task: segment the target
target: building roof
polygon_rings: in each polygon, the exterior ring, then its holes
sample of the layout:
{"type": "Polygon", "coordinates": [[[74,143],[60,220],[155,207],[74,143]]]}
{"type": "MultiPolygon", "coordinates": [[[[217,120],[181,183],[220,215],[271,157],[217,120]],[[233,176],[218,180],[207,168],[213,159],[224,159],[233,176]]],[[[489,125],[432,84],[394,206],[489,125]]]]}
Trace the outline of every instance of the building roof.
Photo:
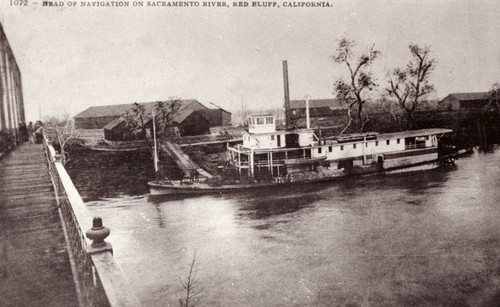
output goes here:
{"type": "MultiPolygon", "coordinates": [[[[103,106],[92,106],[85,110],[74,116],[74,118],[83,118],[102,117],[106,117],[121,116],[129,110],[131,110],[134,104],[130,103],[128,104],[107,105],[103,106]]],[[[208,108],[193,98],[186,100],[179,100],[180,105],[179,112],[185,108],[198,109],[204,109],[208,108]]],[[[144,102],[138,103],[144,106],[146,113],[152,112],[156,101],[154,102],[144,102]]],[[[168,101],[161,101],[167,103],[172,103],[172,99],[168,101]]]]}
{"type": "Polygon", "coordinates": [[[275,116],[274,114],[270,113],[254,113],[256,114],[251,114],[247,117],[261,117],[266,116],[270,117],[271,116],[275,116]]]}
{"type": "Polygon", "coordinates": [[[101,117],[118,116],[124,113],[132,107],[132,104],[121,104],[117,105],[97,106],[92,106],[85,110],[74,116],[74,118],[82,118],[101,117]]]}
{"type": "Polygon", "coordinates": [[[216,104],[212,102],[209,102],[210,105],[206,107],[211,110],[220,110],[226,113],[231,114],[232,114],[232,113],[222,108],[216,104]]]}
{"type": "Polygon", "coordinates": [[[425,136],[430,135],[435,135],[449,133],[453,132],[454,131],[450,129],[438,128],[431,128],[429,129],[411,130],[399,132],[387,133],[379,134],[377,135],[377,139],[388,139],[400,137],[402,138],[409,137],[425,136]]]}
{"type": "Polygon", "coordinates": [[[111,130],[117,126],[122,122],[122,118],[121,117],[117,117],[119,118],[116,118],[103,127],[103,129],[107,130],[111,130]]]}
{"type": "Polygon", "coordinates": [[[448,95],[451,96],[452,96],[458,100],[462,101],[475,100],[488,100],[490,97],[490,93],[488,92],[471,92],[467,93],[452,93],[448,95]]]}
{"type": "MultiPolygon", "coordinates": [[[[316,108],[327,107],[331,109],[347,109],[347,105],[343,103],[340,100],[336,99],[310,99],[309,102],[309,107],[312,108],[316,108]]],[[[306,106],[306,100],[291,100],[290,103],[290,108],[293,109],[298,109],[305,108],[306,106]]]]}
{"type": "MultiPolygon", "coordinates": [[[[197,111],[189,108],[184,108],[178,110],[174,118],[173,117],[173,122],[181,123],[189,116],[194,112],[196,112],[197,111]]],[[[200,114],[200,116],[206,120],[206,118],[200,114]]]]}
{"type": "MultiPolygon", "coordinates": [[[[179,102],[180,106],[171,122],[181,123],[194,112],[198,113],[203,119],[208,120],[196,111],[201,110],[206,110],[206,107],[197,101],[195,100],[183,100],[179,102]]],[[[111,130],[118,126],[123,120],[122,115],[126,112],[132,108],[133,104],[129,104],[127,108],[123,112],[118,115],[115,113],[107,113],[112,115],[104,115],[107,116],[119,116],[106,125],[103,129],[111,130]]],[[[145,114],[151,115],[154,108],[156,102],[152,102],[148,103],[139,103],[145,107],[145,114]]],[[[146,123],[151,122],[151,116],[147,116],[146,123]]],[[[116,110],[121,112],[121,108],[114,108],[116,110]]],[[[172,101],[163,101],[166,103],[172,103],[172,101]]]]}

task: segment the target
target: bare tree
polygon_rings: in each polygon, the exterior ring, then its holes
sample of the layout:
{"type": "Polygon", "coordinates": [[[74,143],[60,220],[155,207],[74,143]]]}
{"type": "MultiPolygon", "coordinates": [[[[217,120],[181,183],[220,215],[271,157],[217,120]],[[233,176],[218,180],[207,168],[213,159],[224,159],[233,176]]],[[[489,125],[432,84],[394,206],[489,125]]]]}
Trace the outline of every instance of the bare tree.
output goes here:
{"type": "MultiPolygon", "coordinates": [[[[148,137],[148,131],[150,128],[153,112],[151,114],[147,113],[145,106],[142,104],[134,103],[131,109],[126,112],[122,117],[126,127],[132,135],[139,139],[144,139],[146,142],[149,149],[153,154],[153,147],[152,142],[148,137]]],[[[180,108],[180,99],[172,99],[165,102],[159,101],[154,104],[154,108],[155,124],[160,135],[163,136],[167,135],[167,129],[172,123],[180,108]]]]}
{"type": "Polygon", "coordinates": [[[404,110],[407,121],[407,128],[412,130],[414,122],[414,115],[417,107],[422,101],[426,99],[428,95],[434,91],[434,87],[429,82],[430,73],[435,69],[435,60],[430,57],[431,48],[427,46],[421,48],[416,44],[411,44],[409,47],[412,57],[405,69],[399,68],[394,68],[389,77],[389,85],[386,89],[387,93],[392,97],[396,98],[400,107],[404,110]]]}
{"type": "Polygon", "coordinates": [[[402,109],[400,108],[398,103],[393,100],[389,99],[388,95],[384,92],[381,96],[381,111],[389,113],[394,121],[397,125],[398,128],[401,132],[402,128],[401,119],[404,115],[402,109]]]}
{"type": "Polygon", "coordinates": [[[124,122],[126,127],[130,132],[134,136],[139,139],[144,138],[150,151],[153,152],[153,148],[151,143],[148,137],[148,129],[146,125],[150,117],[146,112],[144,105],[135,102],[130,110],[126,111],[122,118],[124,122]]]}
{"type": "Polygon", "coordinates": [[[183,279],[179,277],[180,282],[182,286],[185,291],[185,297],[181,297],[179,301],[181,307],[194,307],[198,305],[200,301],[199,295],[204,291],[200,286],[200,279],[198,275],[198,271],[196,263],[196,253],[194,253],[192,261],[190,265],[189,273],[187,277],[183,279]]]}
{"type": "Polygon", "coordinates": [[[160,131],[160,134],[165,137],[168,136],[168,127],[172,124],[175,117],[178,113],[181,105],[180,99],[176,98],[171,98],[168,102],[159,101],[155,103],[155,120],[157,128],[157,131],[160,131]]]}
{"type": "Polygon", "coordinates": [[[70,140],[74,137],[74,126],[71,120],[71,117],[67,113],[61,116],[51,116],[43,119],[46,124],[46,128],[55,131],[55,136],[57,140],[58,146],[59,144],[61,159],[64,166],[69,161],[69,153],[65,151],[65,147],[70,140]]]}
{"type": "Polygon", "coordinates": [[[498,82],[493,84],[490,91],[489,92],[489,100],[487,108],[491,110],[494,110],[499,111],[500,109],[500,82],[499,84],[498,82]]]}
{"type": "Polygon", "coordinates": [[[377,86],[368,68],[381,52],[375,50],[374,45],[371,45],[367,53],[363,53],[357,57],[354,51],[355,42],[344,37],[339,43],[333,58],[336,63],[345,64],[349,71],[350,81],[345,81],[341,79],[337,80],[334,85],[334,95],[340,100],[348,104],[348,125],[343,129],[342,133],[352,124],[352,118],[351,109],[357,104],[356,114],[359,122],[359,131],[362,132],[366,124],[369,120],[365,113],[363,119],[363,105],[367,101],[365,92],[370,91],[377,86]]]}

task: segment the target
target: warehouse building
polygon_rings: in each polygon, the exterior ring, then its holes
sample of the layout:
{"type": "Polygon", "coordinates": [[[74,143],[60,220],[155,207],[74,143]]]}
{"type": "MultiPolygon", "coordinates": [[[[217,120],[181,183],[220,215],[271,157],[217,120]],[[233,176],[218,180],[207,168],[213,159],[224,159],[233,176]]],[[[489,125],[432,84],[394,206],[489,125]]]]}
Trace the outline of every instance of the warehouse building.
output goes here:
{"type": "MultiPolygon", "coordinates": [[[[74,117],[76,129],[101,129],[113,121],[119,118],[128,111],[132,109],[133,103],[125,104],[99,106],[90,107],[74,117]]],[[[204,105],[195,99],[190,99],[188,100],[180,100],[178,101],[180,105],[179,112],[186,110],[196,111],[209,122],[210,127],[225,125],[228,125],[231,121],[231,113],[220,108],[209,108],[204,105]]],[[[145,106],[148,110],[152,108],[156,102],[149,102],[140,104],[145,106]]]]}
{"type": "Polygon", "coordinates": [[[21,74],[12,50],[8,41],[2,25],[0,23],[0,112],[0,155],[8,151],[19,143],[21,140],[19,126],[25,124],[25,114],[22,89],[21,74]]]}

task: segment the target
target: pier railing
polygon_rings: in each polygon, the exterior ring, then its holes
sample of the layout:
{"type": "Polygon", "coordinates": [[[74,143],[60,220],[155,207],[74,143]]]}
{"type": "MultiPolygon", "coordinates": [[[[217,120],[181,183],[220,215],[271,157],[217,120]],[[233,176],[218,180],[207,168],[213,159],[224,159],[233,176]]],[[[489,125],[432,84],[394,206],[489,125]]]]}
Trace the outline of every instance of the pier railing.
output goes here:
{"type": "Polygon", "coordinates": [[[93,216],[86,207],[78,192],[72,182],[62,163],[61,158],[55,151],[49,140],[44,135],[43,142],[50,174],[54,188],[59,212],[61,218],[78,301],[80,306],[141,306],[131,289],[125,277],[114,258],[111,244],[103,240],[109,235],[110,230],[102,225],[102,220],[93,216]]]}

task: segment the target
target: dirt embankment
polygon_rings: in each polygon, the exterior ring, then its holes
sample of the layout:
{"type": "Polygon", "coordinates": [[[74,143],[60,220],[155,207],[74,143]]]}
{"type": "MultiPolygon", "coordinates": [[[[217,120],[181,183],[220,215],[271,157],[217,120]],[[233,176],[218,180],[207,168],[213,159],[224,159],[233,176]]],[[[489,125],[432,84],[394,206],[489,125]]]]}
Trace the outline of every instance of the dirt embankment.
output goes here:
{"type": "Polygon", "coordinates": [[[201,167],[217,177],[230,181],[238,180],[239,176],[237,170],[234,170],[232,166],[228,165],[226,150],[226,146],[225,142],[220,144],[216,144],[182,147],[183,151],[190,156],[191,159],[201,167]]]}
{"type": "Polygon", "coordinates": [[[125,152],[119,152],[97,151],[86,148],[75,146],[66,149],[69,153],[69,160],[65,167],[82,197],[85,201],[108,197],[115,197],[123,194],[136,195],[143,194],[148,192],[147,182],[154,179],[153,164],[149,150],[144,150],[125,152]]]}

